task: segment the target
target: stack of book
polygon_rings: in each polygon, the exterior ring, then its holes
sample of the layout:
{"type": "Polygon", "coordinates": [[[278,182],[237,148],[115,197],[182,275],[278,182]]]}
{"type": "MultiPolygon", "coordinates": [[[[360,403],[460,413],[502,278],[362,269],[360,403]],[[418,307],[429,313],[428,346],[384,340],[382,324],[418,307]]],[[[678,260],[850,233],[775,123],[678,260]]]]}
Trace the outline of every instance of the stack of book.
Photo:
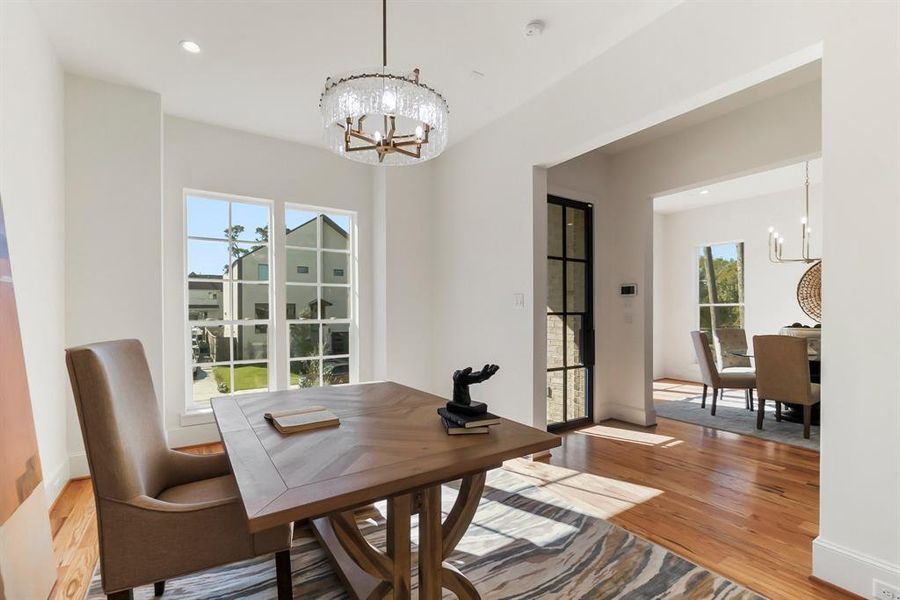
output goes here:
{"type": "Polygon", "coordinates": [[[484,434],[489,433],[490,426],[497,425],[501,422],[500,418],[492,413],[486,412],[477,415],[467,414],[462,414],[441,406],[437,411],[441,418],[444,427],[447,433],[451,435],[480,434],[484,434]]]}

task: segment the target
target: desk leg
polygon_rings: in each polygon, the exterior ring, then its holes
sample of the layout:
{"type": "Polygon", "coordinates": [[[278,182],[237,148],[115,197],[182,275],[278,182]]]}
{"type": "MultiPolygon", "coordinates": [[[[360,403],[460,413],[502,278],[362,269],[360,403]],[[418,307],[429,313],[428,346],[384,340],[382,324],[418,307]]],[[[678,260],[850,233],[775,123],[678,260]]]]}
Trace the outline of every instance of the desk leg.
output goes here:
{"type": "Polygon", "coordinates": [[[482,472],[463,479],[456,501],[446,520],[441,524],[441,485],[435,486],[423,490],[419,524],[419,597],[423,600],[439,600],[442,595],[442,588],[446,587],[457,595],[460,600],[479,600],[480,596],[472,583],[460,572],[448,563],[443,562],[453,551],[465,533],[474,515],[483,491],[486,473],[482,472]]]}
{"type": "Polygon", "coordinates": [[[360,532],[353,512],[338,513],[311,521],[312,528],[329,557],[334,568],[352,598],[359,600],[377,600],[392,596],[394,600],[409,600],[411,571],[410,542],[411,495],[407,494],[388,499],[387,552],[382,552],[370,544],[360,532]]]}

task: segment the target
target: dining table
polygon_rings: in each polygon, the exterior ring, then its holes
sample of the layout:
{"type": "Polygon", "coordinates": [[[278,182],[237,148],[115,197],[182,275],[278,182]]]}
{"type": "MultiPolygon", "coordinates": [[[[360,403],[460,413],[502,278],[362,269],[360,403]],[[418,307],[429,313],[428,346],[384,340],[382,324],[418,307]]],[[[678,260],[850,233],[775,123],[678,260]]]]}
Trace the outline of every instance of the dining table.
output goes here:
{"type": "MultiPolygon", "coordinates": [[[[448,559],[466,531],[478,507],[489,470],[500,467],[505,460],[541,453],[561,444],[559,436],[505,418],[489,428],[488,434],[448,435],[436,411],[447,404],[447,399],[394,382],[368,383],[234,395],[212,399],[212,408],[243,504],[249,530],[255,533],[290,522],[306,522],[312,528],[351,598],[382,598],[407,599],[411,597],[411,516],[418,513],[418,598],[439,600],[445,588],[464,600],[481,598],[475,585],[448,559]],[[312,407],[323,407],[338,417],[339,425],[282,435],[265,417],[265,413],[312,407]],[[354,511],[386,499],[386,550],[374,547],[360,531],[354,511]],[[442,519],[441,485],[459,479],[457,499],[446,517],[442,519]]],[[[291,597],[292,589],[278,589],[279,600],[291,597]]]]}

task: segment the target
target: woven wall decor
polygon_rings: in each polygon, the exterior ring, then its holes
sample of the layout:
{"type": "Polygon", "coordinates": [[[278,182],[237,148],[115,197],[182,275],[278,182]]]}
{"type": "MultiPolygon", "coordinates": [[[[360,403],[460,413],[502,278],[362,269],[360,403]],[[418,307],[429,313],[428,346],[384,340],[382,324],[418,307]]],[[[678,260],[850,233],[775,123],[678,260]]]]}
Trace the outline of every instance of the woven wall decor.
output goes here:
{"type": "Polygon", "coordinates": [[[804,313],[817,322],[821,322],[821,260],[813,265],[804,273],[799,282],[797,288],[797,298],[800,306],[804,313]]]}

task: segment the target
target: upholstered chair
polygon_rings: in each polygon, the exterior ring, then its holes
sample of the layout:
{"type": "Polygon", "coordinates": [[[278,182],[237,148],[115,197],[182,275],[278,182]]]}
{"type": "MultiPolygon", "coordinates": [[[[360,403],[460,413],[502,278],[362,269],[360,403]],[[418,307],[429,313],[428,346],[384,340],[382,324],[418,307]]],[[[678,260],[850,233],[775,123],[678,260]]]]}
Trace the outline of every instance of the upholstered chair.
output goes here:
{"type": "Polygon", "coordinates": [[[758,386],[758,399],[757,428],[762,430],[765,401],[770,400],[775,402],[775,416],[777,421],[781,420],[781,402],[803,405],[804,430],[803,437],[809,440],[812,411],[812,406],[820,401],[820,385],[810,382],[809,360],[806,339],[797,337],[774,335],[754,336],[753,340],[758,386]]]}
{"type": "Polygon", "coordinates": [[[752,369],[750,358],[746,356],[741,356],[736,353],[747,353],[748,345],[745,329],[741,328],[717,328],[714,333],[714,341],[717,354],[718,364],[721,371],[726,371],[730,369],[752,369]]]}
{"type": "Polygon", "coordinates": [[[741,389],[746,391],[746,407],[752,409],[752,391],[756,386],[755,373],[742,371],[732,372],[719,371],[710,348],[707,335],[700,331],[692,331],[691,336],[699,365],[703,382],[703,392],[701,407],[705,408],[708,388],[712,387],[713,391],[711,410],[711,415],[715,416],[717,402],[720,392],[726,389],[741,389]]]}
{"type": "Polygon", "coordinates": [[[131,599],[133,587],[154,584],[156,595],[163,595],[166,579],[260,555],[275,553],[279,598],[290,597],[291,583],[290,564],[291,524],[253,534],[249,533],[245,512],[225,454],[194,455],[171,450],[167,446],[158,403],[141,342],[134,340],[119,340],[67,349],[66,360],[88,459],[98,518],[102,586],[109,599],[131,599]]]}

